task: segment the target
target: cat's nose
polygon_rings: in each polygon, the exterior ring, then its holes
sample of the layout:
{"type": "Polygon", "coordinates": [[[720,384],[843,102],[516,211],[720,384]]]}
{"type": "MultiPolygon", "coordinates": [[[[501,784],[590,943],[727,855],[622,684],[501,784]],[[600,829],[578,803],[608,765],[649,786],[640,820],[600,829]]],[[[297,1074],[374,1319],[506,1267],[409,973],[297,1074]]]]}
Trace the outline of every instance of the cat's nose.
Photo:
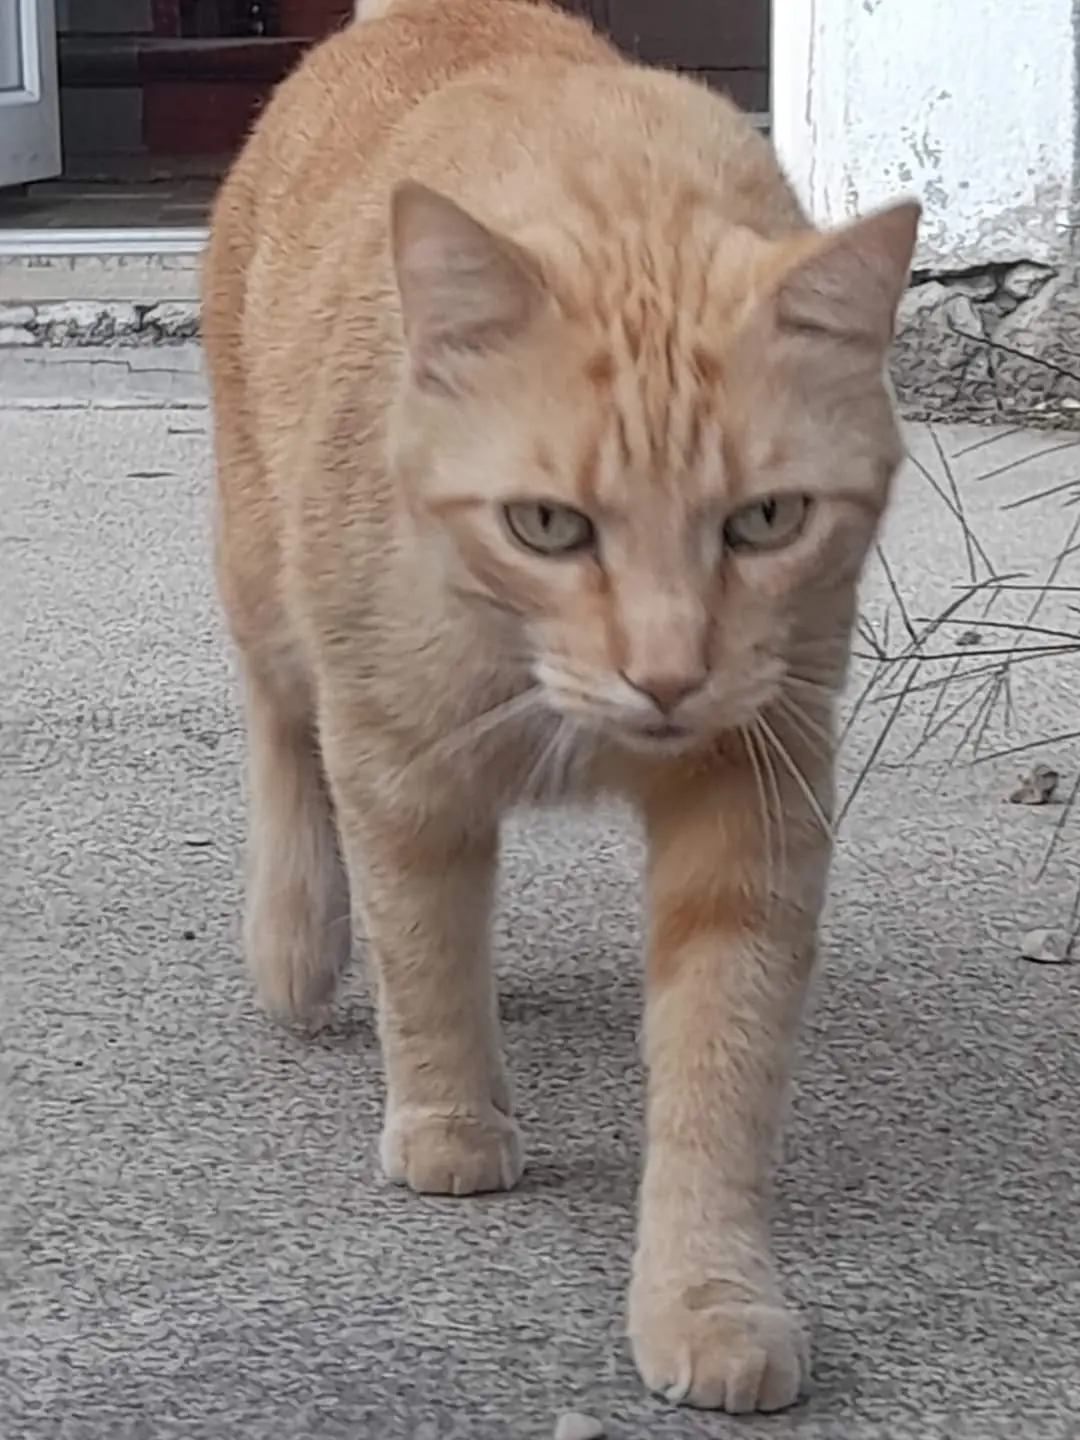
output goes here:
{"type": "Polygon", "coordinates": [[[638,675],[622,670],[621,675],[631,687],[650,698],[662,713],[670,714],[686,699],[700,689],[705,679],[705,673],[676,673],[654,672],[638,675]]]}

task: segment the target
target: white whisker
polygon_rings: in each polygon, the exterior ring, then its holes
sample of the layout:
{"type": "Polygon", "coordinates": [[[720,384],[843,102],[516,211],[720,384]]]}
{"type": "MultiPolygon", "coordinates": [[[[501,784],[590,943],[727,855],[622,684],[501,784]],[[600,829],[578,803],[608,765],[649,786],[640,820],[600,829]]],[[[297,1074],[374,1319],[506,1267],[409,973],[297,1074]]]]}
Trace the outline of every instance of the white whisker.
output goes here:
{"type": "Polygon", "coordinates": [[[473,745],[477,744],[503,726],[539,708],[541,693],[539,686],[532,686],[527,690],[500,702],[470,719],[437,740],[431,745],[413,756],[398,778],[401,778],[415,767],[426,762],[443,763],[473,745]]]}
{"type": "Polygon", "coordinates": [[[763,842],[765,853],[767,891],[770,903],[776,893],[775,861],[769,801],[766,791],[754,733],[742,725],[738,732],[742,741],[753,772],[763,832],[763,842]]]}
{"type": "Polygon", "coordinates": [[[786,883],[788,867],[787,817],[772,751],[760,729],[760,720],[754,720],[752,730],[768,788],[773,815],[776,822],[778,834],[778,853],[781,885],[786,883]]]}
{"type": "Polygon", "coordinates": [[[804,673],[789,672],[784,677],[783,686],[794,686],[805,690],[812,694],[831,700],[835,693],[835,687],[823,680],[818,679],[804,673]]]}
{"type": "Polygon", "coordinates": [[[835,742],[828,729],[814,716],[810,714],[791,696],[782,690],[777,699],[777,707],[781,714],[795,727],[801,740],[820,758],[826,760],[831,758],[835,742]]]}
{"type": "Polygon", "coordinates": [[[816,794],[800,768],[795,762],[781,739],[763,716],[759,716],[756,722],[777,756],[781,760],[799,788],[803,796],[827,838],[833,839],[833,828],[816,794]]]}
{"type": "Polygon", "coordinates": [[[504,724],[534,709],[541,695],[537,686],[525,691],[497,704],[464,724],[444,738],[440,746],[452,744],[454,749],[481,739],[504,724]]]}
{"type": "Polygon", "coordinates": [[[522,784],[522,793],[528,798],[539,801],[545,797],[545,793],[554,788],[549,782],[554,779],[563,745],[567,723],[564,717],[558,717],[553,731],[544,741],[533,759],[522,784]]]}
{"type": "Polygon", "coordinates": [[[572,781],[576,776],[583,754],[580,744],[580,729],[567,719],[563,719],[559,727],[556,739],[556,752],[553,758],[553,781],[558,794],[564,794],[572,787],[572,781]]]}

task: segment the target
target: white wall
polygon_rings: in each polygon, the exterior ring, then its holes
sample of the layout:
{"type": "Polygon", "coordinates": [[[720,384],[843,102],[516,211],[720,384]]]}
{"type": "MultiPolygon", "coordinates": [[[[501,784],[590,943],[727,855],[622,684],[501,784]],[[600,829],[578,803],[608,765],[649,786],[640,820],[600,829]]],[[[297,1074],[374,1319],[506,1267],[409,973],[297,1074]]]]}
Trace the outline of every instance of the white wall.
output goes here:
{"type": "Polygon", "coordinates": [[[917,265],[946,272],[998,261],[1033,260],[1052,264],[1070,254],[1078,218],[1077,51],[1073,0],[773,0],[773,137],[788,172],[816,221],[833,224],[905,192],[919,195],[926,208],[917,265]]]}

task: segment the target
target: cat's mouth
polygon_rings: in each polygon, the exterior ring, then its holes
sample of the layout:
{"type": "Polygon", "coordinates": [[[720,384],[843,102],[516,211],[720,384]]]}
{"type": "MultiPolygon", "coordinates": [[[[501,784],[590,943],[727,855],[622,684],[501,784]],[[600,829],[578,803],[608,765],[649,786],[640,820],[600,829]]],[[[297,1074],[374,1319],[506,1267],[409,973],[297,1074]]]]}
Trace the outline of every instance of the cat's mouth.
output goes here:
{"type": "Polygon", "coordinates": [[[619,733],[623,743],[632,748],[653,753],[675,752],[684,750],[694,741],[695,733],[689,727],[666,721],[659,721],[620,727],[619,733]]]}
{"type": "Polygon", "coordinates": [[[690,732],[686,727],[669,722],[660,721],[636,727],[636,733],[650,740],[665,741],[689,737],[690,732]]]}
{"type": "Polygon", "coordinates": [[[576,721],[587,729],[604,736],[625,748],[652,754],[677,753],[700,744],[704,739],[700,727],[684,723],[659,713],[627,712],[625,708],[606,705],[581,690],[554,683],[546,676],[540,676],[540,684],[545,689],[548,706],[556,715],[576,721]]]}

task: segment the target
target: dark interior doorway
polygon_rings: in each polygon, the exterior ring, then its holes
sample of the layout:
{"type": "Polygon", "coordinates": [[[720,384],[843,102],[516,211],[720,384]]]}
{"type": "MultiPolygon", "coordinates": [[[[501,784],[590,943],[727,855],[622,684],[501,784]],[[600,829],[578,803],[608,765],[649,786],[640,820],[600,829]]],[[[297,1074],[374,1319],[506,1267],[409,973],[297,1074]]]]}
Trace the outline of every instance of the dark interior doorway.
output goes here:
{"type": "MultiPolygon", "coordinates": [[[[24,194],[0,197],[0,226],[26,228],[178,228],[203,226],[216,182],[269,94],[309,46],[352,19],[353,0],[57,0],[61,109],[65,172],[60,180],[30,186],[24,194]]],[[[770,0],[563,0],[567,7],[586,14],[624,50],[641,61],[698,75],[763,118],[768,110],[770,0]]]]}

